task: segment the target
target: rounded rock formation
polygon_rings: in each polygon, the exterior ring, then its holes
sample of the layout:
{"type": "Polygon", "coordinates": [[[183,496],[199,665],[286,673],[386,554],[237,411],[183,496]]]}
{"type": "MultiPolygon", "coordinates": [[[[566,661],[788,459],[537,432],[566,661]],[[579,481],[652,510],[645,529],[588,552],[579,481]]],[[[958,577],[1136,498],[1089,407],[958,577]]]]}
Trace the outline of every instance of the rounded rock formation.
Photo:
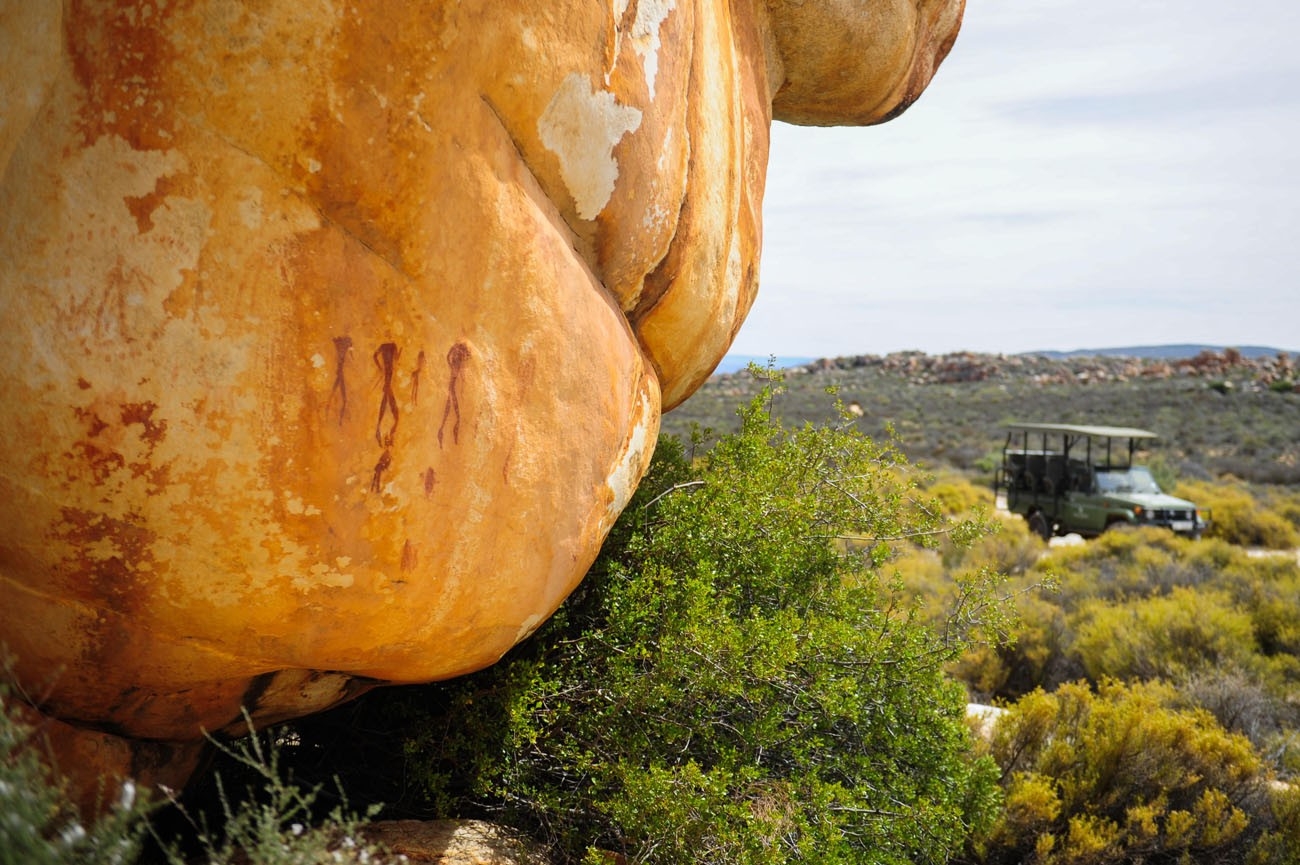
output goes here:
{"type": "Polygon", "coordinates": [[[276,722],[326,708],[377,684],[438,680],[487,666],[538,626],[580,580],[650,459],[662,410],[687,398],[724,354],[755,296],[770,121],[874,123],[894,115],[919,94],[956,36],[962,0],[737,0],[647,0],[449,3],[193,0],[1,0],[0,32],[0,631],[18,685],[49,722],[63,768],[87,783],[103,773],[182,778],[202,733],[276,722]]]}

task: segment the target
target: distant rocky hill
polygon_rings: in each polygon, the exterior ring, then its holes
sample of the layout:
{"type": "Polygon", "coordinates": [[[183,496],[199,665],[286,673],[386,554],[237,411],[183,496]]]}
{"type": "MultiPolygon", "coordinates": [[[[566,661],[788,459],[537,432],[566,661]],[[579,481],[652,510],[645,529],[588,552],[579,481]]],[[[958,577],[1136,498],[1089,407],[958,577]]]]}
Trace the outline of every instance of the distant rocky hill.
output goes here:
{"type": "Polygon", "coordinates": [[[1048,353],[997,355],[962,352],[931,356],[920,352],[900,352],[883,356],[865,355],[820,360],[786,369],[788,375],[875,367],[906,379],[910,384],[934,384],[976,382],[1017,378],[1040,384],[1059,384],[1177,378],[1219,379],[1231,386],[1240,385],[1264,388],[1299,387],[1295,372],[1300,358],[1279,351],[1251,356],[1236,348],[1217,350],[1208,348],[1189,355],[1158,355],[1120,354],[1118,349],[1112,354],[1048,353]]]}
{"type": "MultiPolygon", "coordinates": [[[[1300,356],[1278,351],[1252,357],[1237,349],[1203,349],[1188,356],[1166,358],[1100,354],[1051,356],[1046,353],[1008,355],[961,352],[938,355],[912,352],[821,359],[784,368],[784,387],[771,409],[788,423],[843,423],[834,406],[838,397],[854,426],[873,437],[893,437],[910,459],[967,470],[983,470],[1000,450],[1007,423],[1017,421],[1106,424],[1151,429],[1161,436],[1156,448],[1187,477],[1233,476],[1264,482],[1300,485],[1300,356]]],[[[695,395],[664,417],[663,431],[688,438],[694,426],[722,431],[735,428],[737,407],[759,391],[764,383],[746,370],[713,375],[695,395]]]]}
{"type": "Polygon", "coordinates": [[[1191,358],[1207,352],[1220,353],[1231,350],[1244,357],[1254,359],[1274,357],[1280,353],[1297,354],[1297,352],[1262,346],[1239,346],[1232,348],[1201,344],[1176,344],[1172,345],[1137,346],[1097,349],[1083,349],[1067,351],[1047,350],[1022,353],[1024,354],[1056,358],[1082,357],[1093,356],[1148,358],[1169,360],[1191,358]]]}
{"type": "MultiPolygon", "coordinates": [[[[1085,358],[1128,358],[1171,361],[1188,360],[1202,356],[1231,354],[1236,357],[1252,360],[1271,359],[1283,354],[1300,358],[1300,352],[1264,346],[1250,346],[1230,347],[1201,344],[1173,344],[1068,350],[1043,350],[1017,353],[1009,356],[1059,360],[1085,358]]],[[[787,369],[806,366],[818,362],[818,358],[802,356],[771,356],[727,354],[717,366],[714,375],[723,375],[744,370],[752,362],[764,367],[771,363],[776,369],[787,369]]],[[[948,357],[973,355],[982,357],[991,355],[968,352],[954,352],[934,357],[948,357]]],[[[925,353],[919,352],[900,352],[889,356],[911,356],[925,353]]],[[[863,355],[858,357],[870,358],[874,355],[863,355]]],[[[845,358],[836,358],[837,363],[845,358]]]]}

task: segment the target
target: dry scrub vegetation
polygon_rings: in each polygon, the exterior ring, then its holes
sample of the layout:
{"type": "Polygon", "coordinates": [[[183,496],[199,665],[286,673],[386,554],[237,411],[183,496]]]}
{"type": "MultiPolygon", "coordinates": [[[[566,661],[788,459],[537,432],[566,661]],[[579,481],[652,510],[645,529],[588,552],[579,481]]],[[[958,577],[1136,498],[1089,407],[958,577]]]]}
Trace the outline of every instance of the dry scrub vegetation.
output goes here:
{"type": "MultiPolygon", "coordinates": [[[[1187,862],[1295,863],[1300,852],[1300,744],[1300,567],[1294,554],[1296,492],[1272,487],[1256,495],[1241,482],[1195,482],[1190,492],[1216,506],[1216,536],[1194,542],[1154,528],[1113,531],[1087,543],[1046,546],[1019,518],[1004,515],[1000,531],[965,549],[911,550],[896,561],[900,576],[941,622],[955,584],[949,575],[982,567],[1005,573],[1019,618],[1008,640],[976,646],[949,668],[974,700],[1006,708],[984,746],[1000,766],[1005,808],[992,831],[974,837],[965,859],[976,864],[1187,862]],[[1286,547],[1286,552],[1265,555],[1244,545],[1286,547]]],[[[930,484],[929,491],[955,513],[991,508],[994,500],[984,488],[951,474],[930,484]]]]}

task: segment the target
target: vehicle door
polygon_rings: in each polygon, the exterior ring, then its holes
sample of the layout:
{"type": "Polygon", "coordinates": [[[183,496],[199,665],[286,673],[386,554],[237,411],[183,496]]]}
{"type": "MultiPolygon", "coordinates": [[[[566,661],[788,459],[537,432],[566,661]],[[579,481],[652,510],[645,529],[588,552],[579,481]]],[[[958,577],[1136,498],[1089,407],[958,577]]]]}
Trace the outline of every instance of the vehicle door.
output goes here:
{"type": "Polygon", "coordinates": [[[1061,521],[1065,531],[1083,534],[1098,534],[1105,528],[1106,516],[1104,497],[1100,492],[1094,470],[1089,467],[1071,472],[1068,488],[1064,496],[1061,521]]]}

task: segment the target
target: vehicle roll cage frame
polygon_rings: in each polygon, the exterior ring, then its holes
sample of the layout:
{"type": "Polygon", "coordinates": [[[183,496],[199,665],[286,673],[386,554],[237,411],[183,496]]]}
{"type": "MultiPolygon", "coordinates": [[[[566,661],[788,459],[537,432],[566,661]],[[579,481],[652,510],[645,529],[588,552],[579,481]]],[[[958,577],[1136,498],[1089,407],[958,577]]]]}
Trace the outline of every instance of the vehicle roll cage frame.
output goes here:
{"type": "Polygon", "coordinates": [[[1066,490],[1069,477],[1072,451],[1077,454],[1079,445],[1083,447],[1083,458],[1075,461],[1099,471],[1131,469],[1138,440],[1158,438],[1157,433],[1137,428],[1104,426],[1038,423],[1010,423],[995,487],[1006,488],[1009,497],[1019,498],[1027,492],[1035,503],[1041,498],[1059,498],[1066,490]],[[1044,470],[1043,477],[1033,479],[1025,489],[1009,474],[1011,453],[1019,453],[1025,456],[1024,464],[1028,466],[1030,455],[1041,455],[1044,470]],[[1105,439],[1105,462],[1093,462],[1093,439],[1105,439]],[[1049,449],[1049,439],[1060,436],[1061,449],[1049,449]],[[1127,449],[1113,447],[1116,439],[1127,440],[1127,449]],[[1031,451],[1032,437],[1037,438],[1042,449],[1031,451]],[[1051,472],[1054,463],[1057,471],[1051,472]]]}
{"type": "Polygon", "coordinates": [[[1048,436],[1060,435],[1063,441],[1062,456],[1068,462],[1072,448],[1082,440],[1085,444],[1085,463],[1092,465],[1092,438],[1105,438],[1106,463],[1095,463],[1094,468],[1102,470],[1131,468],[1137,441],[1141,439],[1153,439],[1158,437],[1156,433],[1136,428],[1121,427],[1034,423],[1008,423],[1008,433],[1003,453],[1010,451],[1015,437],[1019,434],[1023,437],[1022,450],[1028,453],[1031,433],[1041,433],[1042,452],[1048,453],[1048,436]],[[1128,439],[1126,461],[1122,464],[1113,463],[1113,451],[1112,444],[1115,439],[1128,439]]]}

